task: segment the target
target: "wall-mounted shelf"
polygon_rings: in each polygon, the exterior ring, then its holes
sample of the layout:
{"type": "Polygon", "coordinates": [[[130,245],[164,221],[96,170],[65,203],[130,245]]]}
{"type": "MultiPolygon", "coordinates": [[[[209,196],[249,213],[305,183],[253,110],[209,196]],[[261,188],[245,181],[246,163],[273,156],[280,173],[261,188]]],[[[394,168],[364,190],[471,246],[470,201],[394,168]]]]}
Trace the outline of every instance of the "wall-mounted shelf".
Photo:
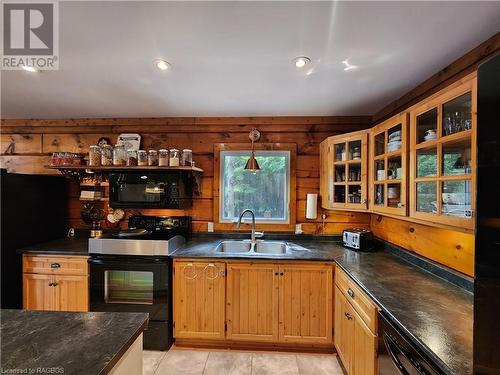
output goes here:
{"type": "Polygon", "coordinates": [[[49,165],[44,168],[52,169],[56,169],[62,171],[84,171],[89,170],[95,172],[109,172],[118,171],[151,170],[157,171],[166,170],[171,170],[190,171],[199,173],[203,173],[203,169],[197,167],[191,166],[167,167],[161,166],[55,166],[49,165]]]}

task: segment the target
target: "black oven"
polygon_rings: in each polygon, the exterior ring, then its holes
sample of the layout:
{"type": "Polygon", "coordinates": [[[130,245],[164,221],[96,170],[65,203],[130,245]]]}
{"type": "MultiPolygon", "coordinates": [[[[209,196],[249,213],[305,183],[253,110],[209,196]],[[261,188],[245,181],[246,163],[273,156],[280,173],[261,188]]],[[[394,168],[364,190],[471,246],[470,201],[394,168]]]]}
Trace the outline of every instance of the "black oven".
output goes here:
{"type": "Polygon", "coordinates": [[[182,171],[171,170],[159,171],[144,171],[126,171],[111,173],[109,174],[110,194],[110,206],[114,208],[161,208],[172,209],[189,208],[192,204],[192,184],[191,175],[182,171]]]}
{"type": "Polygon", "coordinates": [[[170,347],[172,340],[171,276],[171,263],[168,257],[140,256],[132,256],[92,255],[89,260],[90,270],[90,310],[106,312],[142,312],[149,313],[149,325],[144,334],[144,349],[165,350],[170,347]]]}

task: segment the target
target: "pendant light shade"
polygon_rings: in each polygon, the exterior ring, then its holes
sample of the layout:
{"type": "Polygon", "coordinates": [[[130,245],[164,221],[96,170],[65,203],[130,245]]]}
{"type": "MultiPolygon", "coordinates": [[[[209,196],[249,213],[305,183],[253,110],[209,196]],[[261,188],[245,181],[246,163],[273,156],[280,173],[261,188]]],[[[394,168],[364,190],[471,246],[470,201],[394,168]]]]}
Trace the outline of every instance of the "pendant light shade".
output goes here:
{"type": "Polygon", "coordinates": [[[250,132],[249,137],[252,143],[250,157],[246,163],[244,170],[249,171],[255,173],[260,170],[260,167],[256,159],[254,151],[254,141],[257,141],[260,137],[260,132],[255,128],[250,132]]]}

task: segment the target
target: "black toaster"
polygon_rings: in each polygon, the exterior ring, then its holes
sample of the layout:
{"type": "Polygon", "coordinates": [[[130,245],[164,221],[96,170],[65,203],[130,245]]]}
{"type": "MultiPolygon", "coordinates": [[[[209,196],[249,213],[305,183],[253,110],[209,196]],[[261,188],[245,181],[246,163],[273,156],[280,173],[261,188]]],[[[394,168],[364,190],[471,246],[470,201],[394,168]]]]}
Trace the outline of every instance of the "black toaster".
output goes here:
{"type": "Polygon", "coordinates": [[[343,246],[356,250],[361,251],[368,251],[373,250],[374,246],[373,235],[371,231],[366,229],[357,228],[353,228],[344,230],[342,234],[343,246]]]}

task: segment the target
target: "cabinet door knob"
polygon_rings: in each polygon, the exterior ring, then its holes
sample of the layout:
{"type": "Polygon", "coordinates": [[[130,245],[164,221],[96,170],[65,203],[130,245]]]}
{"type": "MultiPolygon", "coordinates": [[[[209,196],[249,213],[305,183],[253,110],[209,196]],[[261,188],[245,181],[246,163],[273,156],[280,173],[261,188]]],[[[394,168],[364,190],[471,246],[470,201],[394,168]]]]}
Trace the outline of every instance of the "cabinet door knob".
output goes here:
{"type": "Polygon", "coordinates": [[[58,285],[58,283],[56,282],[54,283],[53,284],[54,287],[58,285]]]}
{"type": "Polygon", "coordinates": [[[350,287],[347,292],[350,297],[353,298],[354,298],[354,293],[352,289],[350,287]]]}
{"type": "Polygon", "coordinates": [[[51,266],[51,268],[56,269],[61,267],[62,266],[58,263],[52,263],[51,266]]]}
{"type": "Polygon", "coordinates": [[[54,283],[52,282],[47,285],[51,286],[54,286],[54,283]]]}

